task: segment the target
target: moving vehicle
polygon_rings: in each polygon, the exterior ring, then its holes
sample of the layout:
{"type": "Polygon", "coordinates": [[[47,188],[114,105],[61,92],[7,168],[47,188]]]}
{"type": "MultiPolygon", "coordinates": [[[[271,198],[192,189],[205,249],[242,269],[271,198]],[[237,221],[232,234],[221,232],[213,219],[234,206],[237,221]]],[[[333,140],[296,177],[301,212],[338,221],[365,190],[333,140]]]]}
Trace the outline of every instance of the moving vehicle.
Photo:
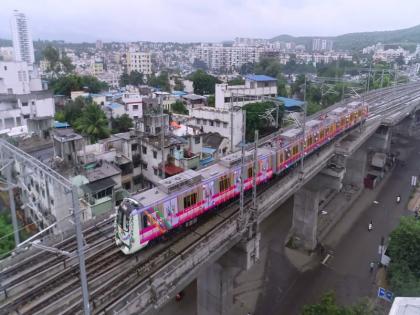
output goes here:
{"type": "MultiPolygon", "coordinates": [[[[240,194],[241,152],[236,152],[221,158],[219,162],[210,166],[197,171],[187,170],[179,174],[160,181],[158,186],[124,199],[117,210],[115,225],[115,239],[116,243],[124,254],[131,254],[140,250],[153,240],[158,238],[173,229],[192,224],[203,214],[230,201],[240,194]]],[[[336,108],[318,118],[307,121],[306,125],[305,140],[301,129],[289,129],[274,138],[269,145],[258,148],[256,178],[257,186],[270,181],[273,177],[281,175],[296,164],[300,159],[308,156],[344,132],[362,123],[368,115],[368,107],[366,103],[358,102],[352,102],[336,108]]],[[[248,150],[245,155],[244,171],[246,175],[244,182],[244,192],[252,188],[253,175],[253,150],[248,150]]]]}

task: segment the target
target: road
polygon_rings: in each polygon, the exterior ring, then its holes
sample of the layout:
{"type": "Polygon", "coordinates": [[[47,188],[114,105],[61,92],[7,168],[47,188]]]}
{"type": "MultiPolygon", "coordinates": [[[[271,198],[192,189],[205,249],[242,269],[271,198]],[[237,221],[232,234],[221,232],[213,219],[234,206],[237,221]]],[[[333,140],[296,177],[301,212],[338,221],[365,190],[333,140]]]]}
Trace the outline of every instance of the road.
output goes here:
{"type": "MultiPolygon", "coordinates": [[[[408,153],[407,165],[404,167],[398,166],[381,189],[376,199],[379,203],[375,204],[370,200],[369,205],[346,235],[336,243],[333,257],[328,266],[320,265],[315,269],[299,275],[294,281],[286,295],[274,299],[277,303],[261,305],[255,314],[266,314],[289,315],[299,314],[302,306],[306,304],[318,301],[320,296],[327,291],[334,291],[340,303],[347,304],[356,302],[362,297],[374,294],[376,288],[373,282],[375,276],[369,272],[369,262],[379,260],[378,249],[382,235],[386,237],[397,225],[401,216],[410,214],[404,209],[410,194],[410,176],[419,174],[419,167],[420,141],[416,140],[404,145],[408,153]],[[367,232],[367,226],[372,219],[374,227],[372,232],[367,232]],[[402,202],[396,205],[396,194],[401,194],[402,202]]],[[[329,240],[333,242],[338,240],[329,240]]]]}

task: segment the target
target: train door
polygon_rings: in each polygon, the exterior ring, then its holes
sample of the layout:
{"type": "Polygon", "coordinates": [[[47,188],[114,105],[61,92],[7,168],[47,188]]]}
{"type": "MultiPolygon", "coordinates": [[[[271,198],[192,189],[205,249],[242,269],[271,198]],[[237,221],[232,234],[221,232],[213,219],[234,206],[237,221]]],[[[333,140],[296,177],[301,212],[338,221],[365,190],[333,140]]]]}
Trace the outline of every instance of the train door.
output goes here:
{"type": "Polygon", "coordinates": [[[214,206],[215,202],[213,199],[214,194],[215,196],[214,187],[214,181],[212,181],[205,183],[203,186],[203,194],[204,206],[206,210],[211,208],[214,206]]]}
{"type": "Polygon", "coordinates": [[[173,199],[167,200],[163,203],[163,213],[164,217],[169,223],[171,227],[177,224],[179,219],[176,215],[178,211],[177,203],[177,199],[175,196],[173,199]]]}

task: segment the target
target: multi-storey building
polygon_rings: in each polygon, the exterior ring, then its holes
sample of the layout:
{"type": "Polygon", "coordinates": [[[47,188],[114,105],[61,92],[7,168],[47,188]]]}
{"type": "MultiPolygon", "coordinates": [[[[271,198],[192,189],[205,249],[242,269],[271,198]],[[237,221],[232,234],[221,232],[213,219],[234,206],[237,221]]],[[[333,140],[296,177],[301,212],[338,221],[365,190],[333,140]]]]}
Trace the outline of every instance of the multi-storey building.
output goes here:
{"type": "Polygon", "coordinates": [[[225,83],[220,84],[216,84],[215,91],[215,107],[222,109],[229,109],[237,106],[241,107],[246,104],[259,100],[265,97],[273,97],[277,96],[277,79],[264,75],[246,75],[244,85],[229,85],[225,83]]]}
{"type": "Polygon", "coordinates": [[[127,52],[127,69],[129,73],[132,71],[137,71],[143,74],[144,75],[151,75],[152,71],[151,54],[147,52],[143,52],[133,51],[131,50],[127,52]]]}
{"type": "Polygon", "coordinates": [[[33,44],[28,23],[25,14],[15,10],[12,17],[11,22],[13,45],[15,60],[18,61],[25,61],[28,65],[32,65],[35,61],[33,44]]]}
{"type": "Polygon", "coordinates": [[[7,129],[15,127],[27,125],[27,119],[33,119],[50,118],[54,116],[55,110],[53,97],[51,91],[43,91],[41,81],[34,68],[28,66],[26,62],[0,62],[0,129],[7,129]]]}
{"type": "Polygon", "coordinates": [[[332,51],[333,49],[333,41],[329,39],[319,38],[315,38],[313,39],[312,40],[312,50],[315,51],[332,51]]]}

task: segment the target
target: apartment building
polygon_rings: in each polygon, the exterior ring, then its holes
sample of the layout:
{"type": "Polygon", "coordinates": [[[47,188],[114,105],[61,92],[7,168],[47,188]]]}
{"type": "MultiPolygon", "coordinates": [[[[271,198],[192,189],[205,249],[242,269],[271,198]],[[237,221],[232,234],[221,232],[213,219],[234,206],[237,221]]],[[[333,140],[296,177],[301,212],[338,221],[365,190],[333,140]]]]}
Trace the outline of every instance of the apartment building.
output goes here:
{"type": "Polygon", "coordinates": [[[137,71],[143,74],[144,75],[151,75],[152,71],[151,54],[147,52],[132,51],[128,51],[127,54],[127,69],[129,74],[132,71],[137,71]]]}
{"type": "Polygon", "coordinates": [[[316,38],[312,39],[312,51],[332,51],[333,49],[333,41],[329,39],[321,38],[316,38]]]}
{"type": "Polygon", "coordinates": [[[15,10],[12,17],[11,22],[11,27],[13,44],[14,58],[15,61],[24,61],[30,66],[34,63],[35,59],[34,54],[33,42],[31,37],[29,25],[25,14],[15,10]]]}
{"type": "Polygon", "coordinates": [[[226,83],[216,84],[215,91],[215,107],[221,109],[229,109],[237,106],[241,107],[246,104],[259,100],[265,97],[277,97],[277,79],[275,78],[264,75],[246,75],[244,85],[229,85],[226,83]]]}
{"type": "Polygon", "coordinates": [[[27,125],[27,119],[33,119],[50,118],[54,116],[55,110],[53,96],[50,91],[43,91],[41,80],[36,71],[33,67],[29,67],[26,62],[0,62],[0,130],[23,126],[27,125]]]}

